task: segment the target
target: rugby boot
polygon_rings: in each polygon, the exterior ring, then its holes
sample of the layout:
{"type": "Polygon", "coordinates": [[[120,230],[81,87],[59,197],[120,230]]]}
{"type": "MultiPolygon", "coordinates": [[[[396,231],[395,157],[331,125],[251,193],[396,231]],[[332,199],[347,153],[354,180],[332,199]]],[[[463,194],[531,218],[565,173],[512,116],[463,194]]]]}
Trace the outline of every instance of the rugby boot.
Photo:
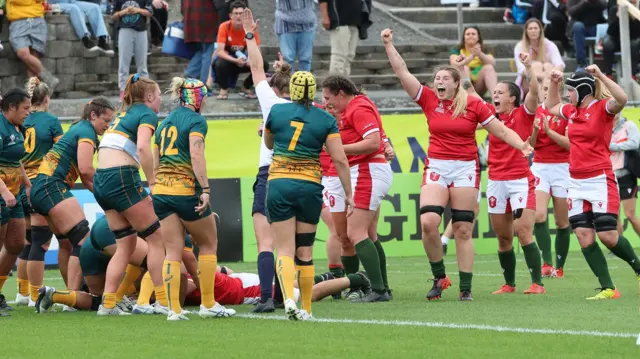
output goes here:
{"type": "Polygon", "coordinates": [[[258,302],[252,311],[254,313],[271,313],[275,311],[275,306],[274,301],[272,298],[268,298],[266,302],[262,303],[263,302],[258,302]]]}
{"type": "Polygon", "coordinates": [[[228,309],[221,305],[220,303],[216,302],[213,307],[209,308],[203,307],[205,306],[201,304],[199,314],[201,318],[216,318],[229,317],[235,315],[236,311],[233,309],[228,309]]]}
{"type": "Polygon", "coordinates": [[[546,290],[545,287],[540,285],[536,283],[532,283],[528,290],[526,290],[522,293],[527,294],[546,294],[546,290]]]}
{"type": "Polygon", "coordinates": [[[434,300],[440,299],[443,291],[444,290],[451,286],[451,281],[448,276],[441,278],[436,278],[429,280],[434,282],[433,286],[428,293],[426,297],[429,301],[434,300]]]}
{"type": "Polygon", "coordinates": [[[555,269],[554,267],[546,263],[545,263],[542,265],[541,272],[542,277],[550,277],[552,276],[555,269]]]}
{"type": "Polygon", "coordinates": [[[616,299],[620,297],[620,293],[618,289],[617,288],[613,289],[608,288],[604,289],[598,288],[600,291],[595,296],[586,298],[588,300],[601,300],[612,299],[616,299]]]}
{"type": "Polygon", "coordinates": [[[7,304],[5,297],[3,294],[0,294],[0,311],[10,311],[14,310],[12,307],[7,304]]]}
{"type": "Polygon", "coordinates": [[[464,291],[460,291],[459,300],[462,301],[471,301],[473,300],[472,295],[470,290],[462,290],[464,291]]]}
{"type": "Polygon", "coordinates": [[[505,284],[503,284],[501,288],[498,290],[492,293],[493,294],[502,294],[515,293],[516,291],[516,287],[505,284]]]}

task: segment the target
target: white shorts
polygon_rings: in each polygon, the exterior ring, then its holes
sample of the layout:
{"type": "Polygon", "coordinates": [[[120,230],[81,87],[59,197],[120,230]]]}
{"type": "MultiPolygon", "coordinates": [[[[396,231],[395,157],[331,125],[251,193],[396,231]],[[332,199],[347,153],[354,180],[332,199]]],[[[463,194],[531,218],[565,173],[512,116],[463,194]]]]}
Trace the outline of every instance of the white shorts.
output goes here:
{"type": "MultiPolygon", "coordinates": [[[[247,288],[255,286],[260,286],[260,282],[258,274],[248,273],[234,273],[228,276],[234,278],[239,278],[243,284],[243,288],[247,288]]],[[[258,297],[244,298],[243,304],[256,304],[262,298],[258,297]]],[[[298,301],[300,296],[300,292],[298,288],[294,288],[294,297],[296,302],[298,301]]]]}
{"type": "Polygon", "coordinates": [[[528,177],[515,180],[497,181],[489,179],[486,193],[488,200],[488,212],[492,214],[506,214],[519,209],[527,209],[536,210],[536,201],[534,184],[535,180],[534,175],[528,177]]]}
{"type": "Polygon", "coordinates": [[[600,175],[586,179],[580,179],[570,178],[569,184],[568,199],[569,217],[588,212],[618,214],[619,212],[620,200],[617,181],[613,171],[607,170],[600,175]]]}
{"type": "Polygon", "coordinates": [[[322,179],[321,183],[323,187],[322,195],[323,197],[323,208],[329,208],[331,207],[330,202],[330,196],[328,188],[328,184],[331,178],[334,178],[332,177],[328,177],[324,176],[322,179]]]}
{"type": "Polygon", "coordinates": [[[535,189],[539,191],[545,192],[556,198],[567,198],[568,194],[569,180],[569,163],[538,163],[534,162],[531,167],[531,170],[535,177],[535,189]]]}
{"type": "Polygon", "coordinates": [[[468,161],[445,160],[431,159],[427,158],[423,176],[423,180],[422,185],[431,184],[438,184],[445,188],[456,187],[469,188],[467,187],[479,188],[480,184],[480,170],[478,160],[468,161]]]}
{"type": "MultiPolygon", "coordinates": [[[[376,211],[379,207],[382,201],[389,191],[393,180],[393,175],[389,163],[369,163],[367,164],[361,164],[351,167],[351,181],[355,208],[376,211]]],[[[339,178],[340,177],[328,177],[326,183],[326,195],[322,195],[326,204],[328,202],[331,212],[342,212],[346,211],[345,193],[339,178]]]]}

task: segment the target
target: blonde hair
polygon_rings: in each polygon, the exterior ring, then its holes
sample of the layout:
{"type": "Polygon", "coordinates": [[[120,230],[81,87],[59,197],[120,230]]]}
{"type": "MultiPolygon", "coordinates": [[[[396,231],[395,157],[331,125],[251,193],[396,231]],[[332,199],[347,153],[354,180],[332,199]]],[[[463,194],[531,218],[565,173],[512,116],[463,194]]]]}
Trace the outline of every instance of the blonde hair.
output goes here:
{"type": "Polygon", "coordinates": [[[171,81],[170,85],[166,92],[170,94],[172,100],[178,100],[180,99],[180,95],[181,89],[184,85],[185,83],[185,79],[181,77],[173,77],[171,81]]]}
{"type": "Polygon", "coordinates": [[[134,74],[129,76],[127,80],[124,92],[123,99],[121,107],[119,111],[122,112],[132,105],[136,103],[144,103],[145,97],[148,93],[152,91],[158,86],[156,82],[145,77],[143,77],[138,74],[134,74]]]}
{"type": "Polygon", "coordinates": [[[43,104],[46,98],[50,96],[50,90],[49,86],[45,83],[40,81],[39,77],[30,77],[25,87],[26,92],[31,98],[32,106],[37,106],[43,104]]]}
{"type": "Polygon", "coordinates": [[[525,22],[524,29],[522,39],[520,43],[522,44],[523,52],[530,54],[531,45],[527,33],[527,29],[530,23],[535,22],[540,29],[540,36],[539,40],[538,47],[536,51],[537,56],[531,60],[542,62],[547,62],[546,55],[546,39],[545,37],[542,23],[537,18],[531,18],[525,22]]]}
{"type": "Polygon", "coordinates": [[[610,91],[609,90],[600,79],[596,78],[595,79],[595,90],[594,97],[598,100],[602,100],[613,97],[610,91]]]}
{"type": "Polygon", "coordinates": [[[453,108],[454,108],[452,116],[454,119],[459,116],[466,113],[466,110],[468,102],[468,95],[466,91],[462,88],[461,76],[458,70],[452,67],[442,67],[435,70],[434,77],[433,75],[434,80],[438,72],[443,71],[448,71],[453,78],[458,84],[453,100],[453,108]]]}

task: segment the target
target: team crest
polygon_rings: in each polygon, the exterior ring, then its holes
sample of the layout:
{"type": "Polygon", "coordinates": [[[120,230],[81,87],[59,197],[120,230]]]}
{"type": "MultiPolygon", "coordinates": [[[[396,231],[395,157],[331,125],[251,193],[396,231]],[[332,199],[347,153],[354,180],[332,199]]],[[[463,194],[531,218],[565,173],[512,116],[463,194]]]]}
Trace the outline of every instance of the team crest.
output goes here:
{"type": "Polygon", "coordinates": [[[335,207],[335,199],[333,195],[332,195],[328,197],[330,198],[329,199],[330,207],[333,207],[331,208],[335,207]]]}
{"type": "Polygon", "coordinates": [[[488,198],[488,203],[491,208],[495,208],[497,203],[496,197],[492,196],[488,198]]]}
{"type": "Polygon", "coordinates": [[[567,200],[568,206],[568,210],[572,210],[572,199],[568,198],[567,200]]]}
{"type": "Polygon", "coordinates": [[[430,173],[429,177],[432,182],[436,182],[440,179],[440,175],[439,174],[434,172],[430,172],[430,173]]]}
{"type": "Polygon", "coordinates": [[[540,177],[536,176],[535,179],[535,185],[536,187],[539,186],[540,182],[540,177]]]}
{"type": "Polygon", "coordinates": [[[523,199],[522,197],[519,197],[519,202],[522,203],[523,199]]]}
{"type": "Polygon", "coordinates": [[[438,106],[435,110],[435,111],[440,113],[444,113],[444,106],[442,102],[440,102],[438,106]]]}
{"type": "Polygon", "coordinates": [[[598,202],[598,206],[601,208],[602,208],[603,202],[598,202]]]}
{"type": "Polygon", "coordinates": [[[470,181],[472,181],[473,177],[472,175],[468,175],[469,182],[470,181]]]}

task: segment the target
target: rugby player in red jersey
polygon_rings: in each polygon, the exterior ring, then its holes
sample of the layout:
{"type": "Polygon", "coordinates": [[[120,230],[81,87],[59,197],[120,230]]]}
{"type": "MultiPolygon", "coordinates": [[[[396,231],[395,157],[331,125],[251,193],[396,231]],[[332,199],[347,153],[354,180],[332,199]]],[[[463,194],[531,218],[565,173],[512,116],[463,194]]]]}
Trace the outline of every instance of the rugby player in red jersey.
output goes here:
{"type": "Polygon", "coordinates": [[[640,280],[640,263],[630,243],[623,237],[619,237],[617,231],[617,221],[620,202],[616,179],[612,169],[610,146],[615,115],[621,112],[628,99],[622,88],[604,75],[596,65],[586,67],[585,72],[575,72],[565,81],[570,99],[570,104],[561,104],[557,85],[562,79],[562,72],[555,70],[550,73],[551,80],[546,105],[551,115],[560,116],[568,121],[568,137],[570,144],[569,169],[570,177],[568,201],[570,223],[577,236],[584,256],[589,266],[600,282],[600,292],[587,300],[614,299],[621,296],[611,279],[605,257],[595,240],[596,234],[600,241],[617,256],[630,264],[640,280]]]}
{"type": "Polygon", "coordinates": [[[567,121],[561,117],[550,115],[544,103],[549,89],[549,78],[544,78],[542,88],[538,91],[541,102],[536,111],[536,118],[534,124],[534,131],[530,141],[534,149],[533,165],[531,167],[536,183],[536,222],[534,228],[534,233],[543,258],[542,277],[564,278],[563,270],[569,249],[571,230],[569,226],[567,199],[569,179],[569,145],[566,137],[567,121]],[[554,269],[551,247],[551,239],[547,217],[549,201],[553,197],[553,206],[556,229],[555,249],[556,255],[556,265],[554,269]]]}
{"type": "Polygon", "coordinates": [[[435,73],[434,82],[435,91],[421,84],[409,71],[404,61],[392,44],[392,30],[384,29],[381,35],[389,59],[394,71],[408,94],[422,107],[427,119],[430,134],[429,145],[420,200],[420,214],[423,244],[429,260],[434,278],[434,285],[427,295],[427,300],[440,299],[443,290],[451,286],[451,281],[446,274],[443,259],[443,248],[440,240],[439,227],[445,205],[451,200],[453,229],[456,240],[456,251],[460,273],[460,300],[472,300],[471,289],[474,249],[471,237],[474,218],[473,210],[476,204],[479,185],[479,166],[476,139],[476,129],[479,123],[491,133],[528,156],[532,151],[531,145],[499,121],[493,121],[495,117],[483,101],[475,96],[468,96],[462,84],[460,73],[455,68],[447,67],[438,69],[435,73]]]}
{"type": "MultiPolygon", "coordinates": [[[[516,289],[515,282],[516,257],[513,248],[514,231],[519,239],[532,280],[531,287],[523,292],[527,294],[542,294],[547,293],[541,281],[541,256],[537,245],[533,238],[533,228],[535,221],[536,200],[535,193],[535,179],[529,167],[528,159],[520,152],[499,139],[494,134],[489,134],[489,147],[488,168],[489,180],[487,190],[488,206],[491,224],[498,238],[498,256],[506,284],[493,294],[513,293],[516,289]]],[[[520,53],[519,58],[525,67],[530,78],[529,91],[524,100],[524,104],[520,104],[521,95],[519,86],[514,83],[502,81],[495,87],[493,94],[493,103],[500,122],[518,134],[524,142],[533,134],[533,125],[538,102],[538,89],[537,76],[528,53],[520,53]]]]}

